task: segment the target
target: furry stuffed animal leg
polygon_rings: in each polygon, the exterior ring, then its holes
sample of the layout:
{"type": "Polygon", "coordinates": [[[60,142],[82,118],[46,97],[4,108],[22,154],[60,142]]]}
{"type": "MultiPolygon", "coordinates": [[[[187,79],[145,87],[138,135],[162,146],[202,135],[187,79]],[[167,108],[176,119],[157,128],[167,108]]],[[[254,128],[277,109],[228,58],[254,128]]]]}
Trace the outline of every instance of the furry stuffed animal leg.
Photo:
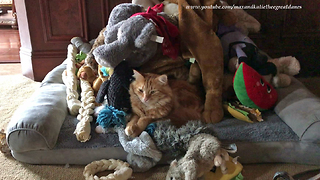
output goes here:
{"type": "Polygon", "coordinates": [[[289,76],[293,76],[298,74],[300,70],[300,64],[298,60],[294,57],[290,56],[285,56],[287,57],[276,58],[278,59],[271,59],[267,61],[270,62],[276,65],[277,69],[277,74],[271,79],[273,87],[286,87],[290,85],[291,83],[291,77],[289,76]]]}
{"type": "MultiPolygon", "coordinates": [[[[212,10],[207,9],[202,11],[202,17],[198,14],[192,9],[186,7],[190,6],[186,0],[178,0],[179,10],[179,27],[182,39],[183,39],[186,46],[198,63],[202,73],[202,79],[206,94],[204,109],[202,116],[203,120],[208,123],[216,123],[221,121],[224,114],[222,106],[222,94],[223,72],[224,69],[223,52],[222,46],[220,40],[217,36],[213,30],[214,22],[213,17],[215,17],[212,10]]],[[[214,1],[205,1],[206,4],[214,4],[214,1]]],[[[201,5],[200,1],[197,2],[201,5]]],[[[191,4],[193,5],[197,5],[199,4],[191,4]]]]}
{"type": "Polygon", "coordinates": [[[192,84],[198,85],[197,84],[201,83],[201,70],[198,64],[199,63],[194,62],[196,63],[191,64],[189,72],[188,82],[192,84]]]}
{"type": "Polygon", "coordinates": [[[278,73],[282,73],[286,74],[290,76],[293,76],[298,74],[300,70],[300,64],[298,60],[294,57],[290,56],[285,56],[287,57],[276,58],[278,59],[271,59],[267,61],[275,64],[277,68],[278,72],[278,73]]]}
{"type": "Polygon", "coordinates": [[[289,75],[285,74],[279,74],[275,76],[272,79],[272,85],[277,88],[282,87],[286,87],[290,85],[291,83],[291,79],[289,75]]]}

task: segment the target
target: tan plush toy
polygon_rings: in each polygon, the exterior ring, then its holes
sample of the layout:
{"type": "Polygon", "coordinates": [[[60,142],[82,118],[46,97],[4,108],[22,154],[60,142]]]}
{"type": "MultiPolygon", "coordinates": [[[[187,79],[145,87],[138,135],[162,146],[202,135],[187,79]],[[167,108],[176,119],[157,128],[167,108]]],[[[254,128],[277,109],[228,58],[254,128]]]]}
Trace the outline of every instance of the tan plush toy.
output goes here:
{"type": "Polygon", "coordinates": [[[149,6],[153,7],[155,5],[160,3],[160,1],[158,0],[132,0],[132,4],[142,5],[145,10],[147,10],[149,6]]]}
{"type": "MultiPolygon", "coordinates": [[[[256,33],[260,31],[261,25],[255,18],[242,9],[227,9],[225,10],[235,15],[236,19],[236,21],[235,26],[240,29],[240,30],[243,34],[247,35],[250,33],[256,33]]],[[[222,6],[229,6],[229,4],[225,1],[220,1],[222,6]]]]}
{"type": "MultiPolygon", "coordinates": [[[[94,90],[95,94],[96,95],[99,90],[102,83],[107,80],[110,76],[105,76],[101,70],[102,66],[100,65],[98,65],[98,68],[97,73],[99,74],[95,74],[95,70],[91,69],[93,68],[87,65],[83,65],[83,67],[82,65],[78,71],[77,76],[77,77],[81,79],[87,80],[91,85],[93,90],[94,90]]],[[[110,73],[112,74],[113,69],[110,69],[109,71],[109,75],[110,73]]]]}
{"type": "Polygon", "coordinates": [[[274,59],[269,59],[268,62],[270,62],[276,65],[277,69],[277,74],[274,76],[269,75],[269,77],[264,78],[269,82],[275,87],[286,87],[290,85],[291,83],[291,77],[289,76],[293,76],[298,74],[300,70],[300,64],[298,60],[294,57],[290,56],[285,56],[287,57],[283,57],[274,59]],[[271,79],[269,80],[268,78],[269,78],[271,79]]]}
{"type": "Polygon", "coordinates": [[[190,139],[188,149],[184,157],[182,157],[179,161],[175,160],[171,162],[170,167],[167,173],[166,180],[178,179],[195,180],[203,176],[211,170],[215,166],[220,167],[223,174],[227,173],[226,164],[225,162],[229,160],[229,156],[228,152],[220,147],[220,143],[218,139],[214,136],[207,134],[201,133],[197,135],[190,139]]]}

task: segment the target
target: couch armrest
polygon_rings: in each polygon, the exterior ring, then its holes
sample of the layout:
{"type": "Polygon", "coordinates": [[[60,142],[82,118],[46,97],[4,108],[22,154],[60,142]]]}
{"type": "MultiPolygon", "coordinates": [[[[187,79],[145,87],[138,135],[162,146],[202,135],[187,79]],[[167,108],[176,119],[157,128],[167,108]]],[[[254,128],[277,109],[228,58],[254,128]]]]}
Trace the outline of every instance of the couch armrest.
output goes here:
{"type": "Polygon", "coordinates": [[[281,88],[277,89],[279,95],[279,99],[277,104],[275,108],[275,111],[282,120],[299,136],[300,140],[315,142],[320,142],[320,99],[310,92],[298,79],[292,78],[292,83],[289,87],[285,88],[281,88]]]}

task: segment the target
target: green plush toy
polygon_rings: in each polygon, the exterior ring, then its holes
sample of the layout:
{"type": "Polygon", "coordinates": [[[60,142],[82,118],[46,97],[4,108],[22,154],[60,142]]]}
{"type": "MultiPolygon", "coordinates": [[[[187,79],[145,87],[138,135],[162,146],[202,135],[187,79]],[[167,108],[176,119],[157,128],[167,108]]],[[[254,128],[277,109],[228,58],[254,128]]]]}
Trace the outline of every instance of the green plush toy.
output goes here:
{"type": "Polygon", "coordinates": [[[242,104],[246,106],[251,108],[255,108],[261,110],[266,110],[272,108],[275,104],[277,100],[278,96],[276,91],[273,86],[268,83],[259,73],[245,63],[241,63],[238,68],[235,74],[233,81],[234,90],[237,97],[242,104]]]}

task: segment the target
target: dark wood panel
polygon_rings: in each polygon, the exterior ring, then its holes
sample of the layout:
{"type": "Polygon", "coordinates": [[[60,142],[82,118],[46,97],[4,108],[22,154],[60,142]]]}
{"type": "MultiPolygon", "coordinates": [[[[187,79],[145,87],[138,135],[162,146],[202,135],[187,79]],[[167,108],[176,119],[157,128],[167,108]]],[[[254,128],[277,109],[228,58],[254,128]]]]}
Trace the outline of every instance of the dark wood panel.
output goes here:
{"type": "Polygon", "coordinates": [[[303,37],[307,36],[308,37],[313,36],[311,37],[318,36],[320,33],[320,12],[319,10],[320,6],[320,2],[319,0],[313,1],[299,1],[287,0],[289,4],[302,7],[302,9],[298,10],[286,10],[286,13],[284,19],[284,26],[283,28],[284,36],[296,36],[303,37]]]}
{"type": "Polygon", "coordinates": [[[86,14],[87,19],[88,23],[88,40],[90,40],[96,38],[101,29],[106,25],[106,15],[105,15],[107,12],[105,10],[106,3],[105,0],[91,0],[89,1],[85,1],[86,5],[86,7],[88,10],[86,14]]]}
{"type": "Polygon", "coordinates": [[[86,13],[85,5],[84,0],[70,0],[66,1],[54,0],[40,0],[40,9],[41,13],[42,25],[44,28],[45,34],[45,42],[56,41],[69,41],[72,37],[77,36],[87,39],[87,22],[85,13],[86,13]]]}
{"type": "Polygon", "coordinates": [[[131,3],[131,0],[115,0],[117,1],[111,0],[89,0],[91,1],[86,1],[86,6],[88,10],[86,15],[87,17],[89,26],[88,27],[89,40],[96,38],[99,33],[101,29],[105,27],[108,21],[110,13],[115,6],[121,3],[131,3]]]}

